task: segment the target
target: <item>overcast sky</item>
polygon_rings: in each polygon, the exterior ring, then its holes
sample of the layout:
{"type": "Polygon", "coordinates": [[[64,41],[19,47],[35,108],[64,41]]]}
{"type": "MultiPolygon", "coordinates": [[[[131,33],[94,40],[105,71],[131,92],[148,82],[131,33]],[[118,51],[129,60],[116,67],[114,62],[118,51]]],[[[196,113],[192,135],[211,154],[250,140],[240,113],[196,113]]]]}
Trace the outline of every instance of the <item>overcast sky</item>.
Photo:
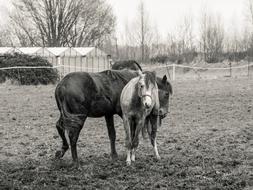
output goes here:
{"type": "Polygon", "coordinates": [[[11,4],[11,0],[0,0],[0,24],[2,24],[6,22],[6,19],[8,14],[8,10],[11,4]]]}
{"type": "MultiPolygon", "coordinates": [[[[175,31],[175,27],[181,22],[183,17],[190,14],[193,15],[194,22],[196,31],[200,19],[201,11],[203,7],[207,7],[212,14],[220,15],[224,23],[225,28],[229,31],[232,26],[236,26],[240,30],[246,21],[245,11],[246,7],[246,0],[143,0],[144,3],[148,12],[151,23],[156,26],[160,35],[165,38],[169,32],[175,31]]],[[[137,14],[137,10],[140,0],[107,0],[112,6],[115,14],[117,18],[117,35],[120,39],[121,34],[124,33],[124,27],[127,22],[131,23],[135,19],[137,14]]],[[[0,0],[0,23],[4,23],[6,20],[8,8],[10,7],[10,0],[0,0]]]]}
{"type": "MultiPolygon", "coordinates": [[[[246,17],[245,12],[247,3],[245,2],[248,0],[143,0],[144,3],[149,14],[150,19],[152,23],[155,23],[161,36],[165,37],[169,32],[173,32],[178,24],[182,22],[182,18],[186,15],[193,15],[193,18],[195,26],[195,30],[197,30],[198,25],[203,7],[207,7],[208,11],[220,16],[227,31],[229,31],[232,27],[236,26],[240,30],[246,21],[246,17]]],[[[117,32],[119,37],[119,34],[124,32],[124,28],[126,21],[130,22],[136,18],[138,5],[141,0],[107,0],[112,6],[117,17],[117,32]]]]}

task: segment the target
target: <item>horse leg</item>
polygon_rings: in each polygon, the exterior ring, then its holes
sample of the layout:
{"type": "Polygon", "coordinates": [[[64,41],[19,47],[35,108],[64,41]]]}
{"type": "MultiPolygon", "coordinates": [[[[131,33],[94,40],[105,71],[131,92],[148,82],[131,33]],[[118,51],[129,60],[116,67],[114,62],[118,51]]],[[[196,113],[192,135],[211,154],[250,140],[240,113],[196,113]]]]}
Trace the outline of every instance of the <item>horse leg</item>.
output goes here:
{"type": "Polygon", "coordinates": [[[106,123],[107,125],[108,133],[110,141],[111,149],[111,156],[113,160],[118,158],[118,157],[115,146],[116,134],[114,124],[114,120],[113,116],[105,116],[106,123]]]}
{"type": "Polygon", "coordinates": [[[72,129],[70,130],[66,130],[69,137],[70,144],[71,148],[71,152],[74,166],[76,168],[80,167],[79,166],[79,162],[77,154],[77,146],[76,148],[78,138],[79,136],[79,132],[80,134],[81,129],[72,129]]]}
{"type": "Polygon", "coordinates": [[[72,126],[66,130],[67,134],[69,137],[70,144],[71,148],[71,151],[74,167],[77,168],[79,167],[79,162],[77,152],[77,143],[79,136],[80,132],[87,117],[86,117],[82,119],[82,123],[80,120],[79,124],[75,124],[75,126],[72,126]]]}
{"type": "Polygon", "coordinates": [[[145,121],[144,126],[142,129],[142,135],[143,139],[147,139],[147,134],[150,139],[151,128],[150,125],[150,121],[149,117],[150,116],[146,117],[145,121]]]}
{"type": "Polygon", "coordinates": [[[146,119],[145,122],[144,127],[142,129],[142,135],[143,139],[147,139],[147,135],[148,123],[148,119],[146,119]]]}
{"type": "Polygon", "coordinates": [[[69,147],[68,143],[64,134],[64,130],[62,124],[62,118],[60,117],[56,124],[56,127],[59,134],[62,139],[62,146],[61,150],[56,151],[55,156],[56,159],[59,159],[63,157],[65,153],[69,148],[69,147]]]}
{"type": "Polygon", "coordinates": [[[131,161],[135,161],[136,148],[133,148],[131,152],[131,161]]]}
{"type": "Polygon", "coordinates": [[[136,125],[134,134],[132,142],[132,147],[133,149],[138,147],[139,143],[139,135],[141,130],[143,129],[144,125],[145,119],[140,119],[140,120],[136,122],[136,125]]]}
{"type": "Polygon", "coordinates": [[[152,116],[150,117],[151,127],[151,136],[150,134],[151,138],[150,136],[152,147],[153,145],[154,152],[157,159],[160,160],[160,156],[158,152],[156,139],[156,135],[158,123],[158,117],[156,116],[152,116]]]}
{"type": "Polygon", "coordinates": [[[132,142],[132,155],[131,160],[134,161],[135,161],[135,155],[137,148],[139,144],[139,136],[140,132],[143,128],[144,127],[144,123],[145,119],[140,119],[136,124],[134,135],[132,142]]]}
{"type": "Polygon", "coordinates": [[[130,124],[128,118],[125,116],[123,116],[123,120],[126,137],[125,140],[125,144],[127,152],[127,157],[126,161],[127,165],[131,165],[131,135],[130,124]]]}

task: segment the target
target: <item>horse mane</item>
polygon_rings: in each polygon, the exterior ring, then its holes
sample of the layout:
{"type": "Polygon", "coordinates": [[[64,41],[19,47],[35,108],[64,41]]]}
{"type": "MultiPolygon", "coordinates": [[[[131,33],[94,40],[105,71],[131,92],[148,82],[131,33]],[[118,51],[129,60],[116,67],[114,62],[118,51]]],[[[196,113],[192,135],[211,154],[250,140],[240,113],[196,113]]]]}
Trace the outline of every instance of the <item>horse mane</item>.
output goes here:
{"type": "Polygon", "coordinates": [[[156,76],[154,72],[146,71],[145,71],[142,73],[146,75],[146,79],[145,82],[147,86],[148,84],[148,80],[150,80],[152,84],[154,84],[155,86],[156,82],[156,76]]]}
{"type": "MultiPolygon", "coordinates": [[[[162,78],[158,77],[157,77],[156,81],[157,79],[157,84],[159,89],[163,89],[164,84],[163,86],[164,83],[162,78]]],[[[172,95],[173,92],[171,83],[167,80],[166,79],[166,83],[168,90],[167,88],[168,93],[172,95]]]]}
{"type": "Polygon", "coordinates": [[[101,72],[104,73],[108,76],[112,78],[114,80],[119,80],[119,79],[127,83],[127,81],[128,83],[130,79],[136,76],[138,76],[138,73],[134,71],[126,70],[108,70],[101,72]]]}
{"type": "Polygon", "coordinates": [[[140,70],[141,71],[143,71],[142,68],[139,63],[134,60],[133,59],[133,63],[135,63],[140,70]]]}
{"type": "Polygon", "coordinates": [[[139,63],[134,60],[119,60],[121,61],[117,61],[112,65],[112,69],[119,70],[126,69],[128,69],[137,70],[131,66],[135,65],[141,72],[142,70],[142,69],[139,63]]]}
{"type": "Polygon", "coordinates": [[[172,96],[173,93],[172,86],[170,82],[166,81],[168,82],[169,92],[172,96]]]}

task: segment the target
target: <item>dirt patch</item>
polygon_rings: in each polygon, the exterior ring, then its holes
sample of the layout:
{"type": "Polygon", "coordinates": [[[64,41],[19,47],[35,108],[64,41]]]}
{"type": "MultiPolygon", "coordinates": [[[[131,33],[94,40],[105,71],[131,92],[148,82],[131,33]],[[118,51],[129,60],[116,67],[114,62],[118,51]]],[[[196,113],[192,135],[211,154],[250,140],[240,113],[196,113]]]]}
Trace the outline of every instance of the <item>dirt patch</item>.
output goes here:
{"type": "Polygon", "coordinates": [[[158,132],[158,146],[162,160],[156,162],[150,143],[142,140],[137,152],[136,162],[128,168],[125,162],[124,135],[122,121],[116,116],[117,140],[116,144],[120,159],[116,162],[111,161],[109,143],[106,126],[103,118],[97,119],[88,119],[81,133],[78,143],[78,152],[81,163],[80,170],[71,169],[71,156],[69,151],[61,161],[54,160],[55,151],[60,147],[61,142],[56,130],[55,125],[59,115],[54,98],[54,86],[36,86],[38,87],[4,85],[0,86],[0,185],[0,189],[237,189],[253,189],[253,182],[253,98],[253,79],[244,78],[240,79],[228,79],[174,82],[174,94],[171,100],[170,114],[163,120],[163,125],[158,132]]]}

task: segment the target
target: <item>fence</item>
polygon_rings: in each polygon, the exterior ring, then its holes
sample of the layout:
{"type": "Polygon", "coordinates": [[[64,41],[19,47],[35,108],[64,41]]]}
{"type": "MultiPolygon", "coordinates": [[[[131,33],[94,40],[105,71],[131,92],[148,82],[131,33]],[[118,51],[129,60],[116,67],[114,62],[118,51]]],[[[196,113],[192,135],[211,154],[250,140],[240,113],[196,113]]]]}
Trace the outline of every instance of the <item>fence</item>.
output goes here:
{"type": "MultiPolygon", "coordinates": [[[[20,69],[51,69],[49,68],[53,69],[56,69],[60,71],[60,78],[61,78],[67,73],[63,71],[69,70],[68,71],[70,70],[68,69],[72,66],[60,65],[56,65],[54,66],[50,66],[52,67],[46,66],[20,66],[8,67],[0,68],[0,71],[3,70],[20,69]]],[[[78,68],[78,71],[82,71],[83,70],[87,71],[87,72],[95,70],[93,69],[95,68],[87,67],[78,67],[74,66],[76,67],[71,67],[74,68],[76,71],[78,68]]]]}
{"type": "MultiPolygon", "coordinates": [[[[175,81],[176,80],[200,79],[214,79],[224,77],[249,77],[253,75],[253,63],[249,63],[245,65],[236,66],[232,66],[230,63],[228,67],[203,67],[174,64],[166,65],[162,65],[142,66],[143,70],[155,70],[158,74],[159,75],[167,74],[171,80],[175,81]]],[[[62,71],[67,70],[71,67],[73,66],[69,65],[60,64],[60,63],[57,65],[55,65],[51,67],[41,66],[26,66],[12,67],[8,67],[0,68],[0,70],[21,69],[33,69],[54,68],[62,71]]],[[[78,69],[84,71],[91,71],[95,72],[93,67],[80,67],[74,66],[75,70],[78,69]]]]}
{"type": "Polygon", "coordinates": [[[166,74],[169,75],[170,79],[174,81],[174,80],[178,80],[199,79],[213,79],[225,77],[250,77],[253,73],[253,63],[248,62],[246,63],[241,64],[243,65],[236,66],[232,66],[232,63],[227,64],[227,67],[216,67],[215,68],[216,64],[206,66],[206,65],[201,67],[199,66],[194,66],[178,64],[162,65],[155,65],[143,66],[141,67],[145,70],[154,70],[160,75],[166,74]],[[214,66],[215,67],[210,67],[210,66],[214,66]]]}

